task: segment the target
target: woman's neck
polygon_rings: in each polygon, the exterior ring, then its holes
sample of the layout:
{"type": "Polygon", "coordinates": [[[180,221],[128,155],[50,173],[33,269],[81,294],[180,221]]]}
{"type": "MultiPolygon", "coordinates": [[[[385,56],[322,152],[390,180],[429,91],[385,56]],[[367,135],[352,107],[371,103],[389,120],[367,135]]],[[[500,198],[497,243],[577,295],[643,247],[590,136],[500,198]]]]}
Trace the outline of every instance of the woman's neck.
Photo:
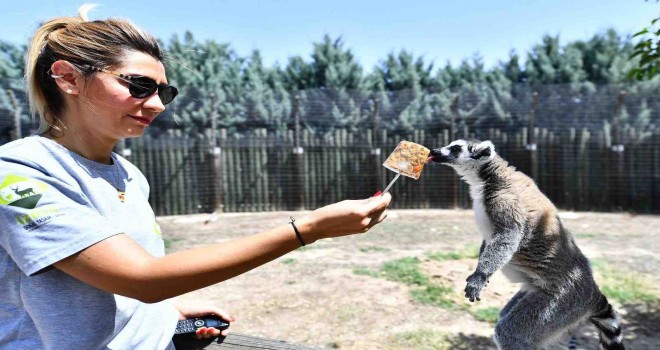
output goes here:
{"type": "Polygon", "coordinates": [[[103,140],[93,138],[86,134],[72,132],[72,130],[67,130],[63,133],[59,132],[55,133],[51,132],[51,131],[44,133],[43,136],[52,140],[70,151],[90,160],[100,163],[107,164],[112,164],[111,154],[115,144],[114,142],[103,142],[103,140]]]}

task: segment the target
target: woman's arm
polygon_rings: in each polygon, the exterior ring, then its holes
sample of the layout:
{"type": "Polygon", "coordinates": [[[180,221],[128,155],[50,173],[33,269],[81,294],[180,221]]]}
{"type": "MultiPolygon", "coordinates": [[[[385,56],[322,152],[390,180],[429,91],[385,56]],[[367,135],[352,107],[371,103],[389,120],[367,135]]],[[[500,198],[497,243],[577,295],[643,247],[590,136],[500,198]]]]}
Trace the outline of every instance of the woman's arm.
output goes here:
{"type": "MultiPolygon", "coordinates": [[[[57,268],[78,279],[102,290],[140,300],[147,303],[157,302],[214,284],[236,276],[275,259],[299,247],[300,243],[296,237],[291,225],[281,225],[271,230],[231,241],[204,246],[159,257],[152,256],[126,235],[120,234],[108,238],[56,263],[57,268]]],[[[352,200],[339,202],[313,211],[309,216],[296,221],[296,225],[305,242],[310,243],[323,238],[340,236],[367,231],[371,227],[385,219],[385,210],[392,199],[389,194],[367,200],[352,200]]]]}

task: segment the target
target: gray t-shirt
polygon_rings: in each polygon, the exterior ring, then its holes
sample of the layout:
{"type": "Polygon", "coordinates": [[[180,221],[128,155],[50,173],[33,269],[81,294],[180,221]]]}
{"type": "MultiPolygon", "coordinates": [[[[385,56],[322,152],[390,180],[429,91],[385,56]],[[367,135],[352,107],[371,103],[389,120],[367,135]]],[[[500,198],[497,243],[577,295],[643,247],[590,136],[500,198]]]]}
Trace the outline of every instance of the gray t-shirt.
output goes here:
{"type": "Polygon", "coordinates": [[[0,151],[0,349],[20,350],[25,349],[121,349],[174,349],[171,340],[179,315],[170,301],[148,304],[129,298],[109,293],[84,283],[52,267],[54,263],[116,234],[126,234],[154,256],[164,256],[164,243],[152,209],[148,203],[149,187],[144,175],[131,163],[116,154],[112,155],[115,164],[107,165],[91,161],[77,155],[51,140],[38,136],[32,136],[3,145],[0,151]]]}

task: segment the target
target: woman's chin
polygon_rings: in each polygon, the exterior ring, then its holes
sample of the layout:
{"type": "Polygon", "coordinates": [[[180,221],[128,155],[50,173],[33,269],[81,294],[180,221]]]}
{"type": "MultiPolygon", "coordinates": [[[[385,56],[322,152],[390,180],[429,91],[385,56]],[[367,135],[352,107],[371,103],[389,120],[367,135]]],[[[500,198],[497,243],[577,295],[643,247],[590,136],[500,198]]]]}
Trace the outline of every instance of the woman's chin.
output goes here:
{"type": "Polygon", "coordinates": [[[132,138],[139,137],[144,135],[144,132],[147,126],[143,126],[134,126],[130,127],[125,130],[123,138],[132,138]]]}

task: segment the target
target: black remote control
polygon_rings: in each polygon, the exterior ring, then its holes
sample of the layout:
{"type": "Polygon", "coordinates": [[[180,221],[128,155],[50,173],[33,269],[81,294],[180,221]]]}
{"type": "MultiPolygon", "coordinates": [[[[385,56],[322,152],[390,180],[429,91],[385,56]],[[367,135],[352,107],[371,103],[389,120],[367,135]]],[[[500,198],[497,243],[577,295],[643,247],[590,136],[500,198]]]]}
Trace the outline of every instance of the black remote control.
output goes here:
{"type": "Polygon", "coordinates": [[[205,327],[209,328],[212,327],[220,330],[224,330],[228,328],[230,324],[222,319],[216,316],[206,316],[204,317],[189,319],[178,321],[177,328],[176,326],[175,334],[193,334],[200,328],[205,327]]]}

